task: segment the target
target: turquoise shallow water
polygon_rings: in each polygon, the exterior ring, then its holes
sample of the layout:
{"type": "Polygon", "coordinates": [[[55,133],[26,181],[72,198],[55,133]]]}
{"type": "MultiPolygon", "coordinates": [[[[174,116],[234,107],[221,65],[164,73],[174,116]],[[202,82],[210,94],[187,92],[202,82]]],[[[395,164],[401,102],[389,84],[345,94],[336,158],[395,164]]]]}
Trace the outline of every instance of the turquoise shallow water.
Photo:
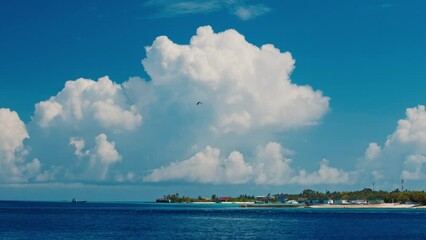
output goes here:
{"type": "Polygon", "coordinates": [[[190,204],[122,203],[91,203],[79,204],[48,202],[25,202],[3,201],[0,205],[0,239],[293,239],[415,239],[426,239],[426,210],[418,209],[306,209],[252,209],[240,208],[236,205],[211,204],[207,205],[190,204]]]}

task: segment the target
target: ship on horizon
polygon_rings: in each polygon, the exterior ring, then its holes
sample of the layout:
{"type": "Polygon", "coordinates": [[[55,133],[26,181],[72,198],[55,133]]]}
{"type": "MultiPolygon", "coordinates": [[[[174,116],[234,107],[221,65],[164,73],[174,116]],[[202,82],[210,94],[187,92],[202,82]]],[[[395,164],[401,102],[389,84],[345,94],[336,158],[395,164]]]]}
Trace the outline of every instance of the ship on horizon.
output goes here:
{"type": "Polygon", "coordinates": [[[71,202],[72,203],[85,203],[88,201],[84,200],[78,200],[77,198],[73,198],[71,202]]]}

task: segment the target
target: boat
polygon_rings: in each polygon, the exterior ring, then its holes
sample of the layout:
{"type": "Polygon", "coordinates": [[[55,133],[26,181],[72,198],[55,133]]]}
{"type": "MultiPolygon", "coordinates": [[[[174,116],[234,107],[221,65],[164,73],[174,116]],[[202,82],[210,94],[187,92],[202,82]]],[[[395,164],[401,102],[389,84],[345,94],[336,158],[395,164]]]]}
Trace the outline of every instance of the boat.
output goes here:
{"type": "Polygon", "coordinates": [[[171,203],[172,201],[170,199],[160,198],[155,200],[157,201],[155,202],[160,203],[171,203]]]}
{"type": "Polygon", "coordinates": [[[72,203],[76,203],[74,204],[81,203],[85,203],[88,201],[82,200],[78,200],[77,198],[73,198],[71,202],[72,203]]]}

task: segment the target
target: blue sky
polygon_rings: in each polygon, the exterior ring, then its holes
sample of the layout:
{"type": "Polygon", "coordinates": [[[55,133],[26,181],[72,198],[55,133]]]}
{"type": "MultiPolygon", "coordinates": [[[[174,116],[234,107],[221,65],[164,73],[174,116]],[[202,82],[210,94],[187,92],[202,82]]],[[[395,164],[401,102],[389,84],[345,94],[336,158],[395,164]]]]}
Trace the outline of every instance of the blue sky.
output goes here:
{"type": "Polygon", "coordinates": [[[425,21],[422,10],[426,7],[422,1],[170,1],[128,1],[124,4],[113,1],[5,1],[0,8],[0,127],[0,164],[2,199],[36,199],[63,200],[76,196],[92,200],[151,200],[164,194],[178,192],[188,195],[265,194],[269,192],[295,192],[308,188],[319,190],[359,189],[373,186],[385,190],[396,189],[402,177],[409,189],[421,189],[426,175],[423,165],[426,161],[426,115],[424,108],[426,38],[425,21]],[[194,106],[198,100],[203,100],[203,106],[194,106]]]}

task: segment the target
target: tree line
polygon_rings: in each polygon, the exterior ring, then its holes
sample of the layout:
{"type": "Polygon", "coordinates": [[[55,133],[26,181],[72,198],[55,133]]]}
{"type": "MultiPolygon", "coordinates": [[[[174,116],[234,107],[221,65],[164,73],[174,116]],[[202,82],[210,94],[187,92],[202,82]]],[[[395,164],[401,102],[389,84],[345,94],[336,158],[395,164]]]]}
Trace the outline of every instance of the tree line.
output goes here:
{"type": "Polygon", "coordinates": [[[401,191],[398,189],[389,192],[385,191],[375,191],[370,188],[365,188],[359,191],[354,191],[330,192],[328,191],[324,193],[316,191],[309,189],[304,190],[298,194],[285,194],[288,199],[297,200],[301,198],[316,199],[334,199],[353,200],[357,199],[374,200],[383,200],[387,203],[398,202],[402,203],[413,202],[417,203],[426,204],[426,193],[423,191],[407,191],[409,190],[401,191]]]}
{"type": "MultiPolygon", "coordinates": [[[[332,199],[353,200],[357,199],[370,200],[382,200],[387,203],[405,203],[412,202],[426,205],[426,195],[425,191],[401,191],[397,189],[389,192],[380,190],[381,191],[376,191],[369,188],[365,188],[358,191],[344,191],[340,192],[336,191],[332,192],[328,191],[324,192],[315,191],[311,189],[306,189],[298,194],[268,194],[267,197],[272,201],[277,201],[282,196],[289,200],[314,199],[332,199]]],[[[211,195],[211,198],[199,196],[195,198],[189,197],[190,196],[179,195],[179,193],[164,195],[163,198],[172,202],[180,203],[187,202],[215,202],[219,200],[219,197],[215,194],[211,195]]],[[[227,197],[227,202],[252,202],[256,201],[256,197],[253,195],[242,194],[235,197],[227,197]]]]}

